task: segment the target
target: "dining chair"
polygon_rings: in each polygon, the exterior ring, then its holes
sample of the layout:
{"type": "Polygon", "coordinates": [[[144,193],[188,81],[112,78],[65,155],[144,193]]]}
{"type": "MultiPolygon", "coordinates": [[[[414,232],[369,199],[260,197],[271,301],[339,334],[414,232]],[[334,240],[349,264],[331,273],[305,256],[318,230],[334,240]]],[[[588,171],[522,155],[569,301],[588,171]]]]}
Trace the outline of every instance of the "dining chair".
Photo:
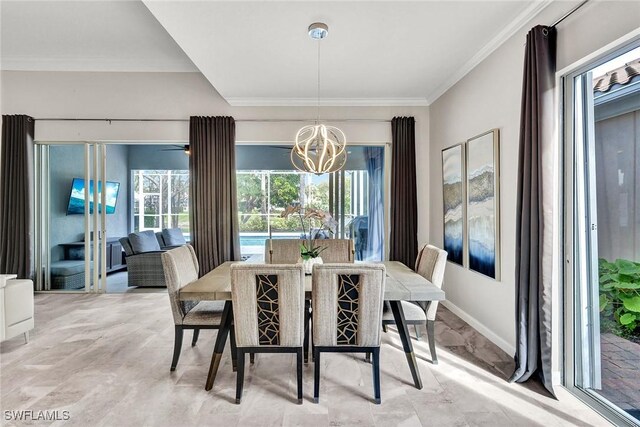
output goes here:
{"type": "MultiPolygon", "coordinates": [[[[301,245],[308,241],[301,239],[265,239],[265,262],[268,264],[296,264],[300,257],[301,245]]],[[[343,263],[354,262],[354,257],[355,253],[353,240],[349,239],[314,239],[314,245],[326,248],[320,255],[324,263],[343,263]]]]}
{"type": "MultiPolygon", "coordinates": [[[[407,301],[401,302],[407,325],[416,325],[416,335],[419,340],[417,325],[426,324],[429,345],[433,364],[438,364],[435,342],[435,319],[438,306],[438,301],[429,301],[424,309],[415,303],[407,301]]],[[[432,245],[426,244],[420,249],[417,257],[414,270],[440,289],[442,287],[447,257],[447,252],[432,245]]],[[[385,310],[382,323],[386,332],[386,326],[396,323],[390,310],[385,310]]]]}
{"type": "MultiPolygon", "coordinates": [[[[299,239],[267,239],[265,242],[265,259],[267,264],[293,264],[297,263],[300,257],[300,246],[307,241],[299,239]]],[[[349,239],[316,239],[313,244],[325,248],[321,254],[324,263],[354,263],[355,253],[353,240],[349,239]]],[[[311,305],[310,301],[305,301],[305,332],[312,328],[311,310],[311,305]]],[[[309,334],[306,332],[304,343],[304,362],[308,363],[309,345],[309,334]]]]}
{"type": "Polygon", "coordinates": [[[379,363],[381,335],[380,326],[381,322],[386,273],[384,264],[350,264],[327,264],[314,266],[312,294],[313,314],[313,348],[315,364],[314,369],[314,402],[319,403],[321,353],[328,352],[373,353],[373,373],[374,399],[377,404],[381,403],[380,388],[380,368],[379,363]]]}
{"type": "Polygon", "coordinates": [[[325,248],[320,255],[323,260],[323,263],[353,263],[355,254],[353,239],[319,239],[314,241],[314,245],[325,248]]]}
{"type": "Polygon", "coordinates": [[[243,391],[245,359],[245,353],[295,353],[297,361],[297,393],[298,403],[302,403],[302,371],[304,328],[303,328],[305,292],[304,270],[301,264],[294,265],[242,264],[231,265],[231,284],[235,339],[237,355],[237,374],[236,403],[240,404],[243,391]]]}
{"type": "Polygon", "coordinates": [[[200,329],[219,329],[221,317],[224,306],[224,301],[180,301],[179,294],[181,288],[198,279],[199,269],[199,264],[192,245],[185,245],[160,254],[175,325],[174,351],[170,370],[175,371],[180,356],[183,339],[183,333],[185,329],[193,329],[192,347],[196,345],[199,335],[200,329]]]}
{"type": "Polygon", "coordinates": [[[296,264],[300,256],[301,249],[300,247],[305,241],[301,239],[265,239],[265,264],[296,264]]]}

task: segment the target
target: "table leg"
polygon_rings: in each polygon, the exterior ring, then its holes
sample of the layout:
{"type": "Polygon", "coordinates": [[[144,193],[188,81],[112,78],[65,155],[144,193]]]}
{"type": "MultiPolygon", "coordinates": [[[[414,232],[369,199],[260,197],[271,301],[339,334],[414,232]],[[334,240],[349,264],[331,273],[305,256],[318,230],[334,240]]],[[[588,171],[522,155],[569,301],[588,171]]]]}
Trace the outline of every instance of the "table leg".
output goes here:
{"type": "Polygon", "coordinates": [[[401,303],[400,301],[390,301],[390,304],[394,318],[403,346],[406,357],[414,382],[416,389],[422,389],[423,387],[412,345],[404,314],[401,303]]]}
{"type": "Polygon", "coordinates": [[[232,302],[228,299],[225,303],[217,336],[205,387],[207,391],[212,389],[215,379],[221,360],[227,337],[230,331],[233,320],[232,302]]]}

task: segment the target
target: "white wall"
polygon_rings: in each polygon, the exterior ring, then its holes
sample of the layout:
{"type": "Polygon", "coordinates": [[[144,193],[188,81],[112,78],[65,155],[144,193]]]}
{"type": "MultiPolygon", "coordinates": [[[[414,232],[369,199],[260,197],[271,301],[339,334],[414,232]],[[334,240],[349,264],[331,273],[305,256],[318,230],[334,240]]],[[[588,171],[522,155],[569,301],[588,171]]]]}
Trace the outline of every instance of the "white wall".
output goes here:
{"type": "MultiPolygon", "coordinates": [[[[548,7],[435,102],[430,107],[430,212],[430,237],[437,245],[443,243],[441,150],[492,128],[499,128],[501,141],[501,243],[502,255],[501,274],[502,280],[497,282],[448,262],[444,286],[447,296],[447,306],[506,351],[513,354],[515,343],[515,265],[516,193],[521,92],[525,37],[529,29],[538,24],[549,25],[571,8],[575,3],[556,2],[548,7]]],[[[590,2],[558,26],[557,70],[561,69],[637,28],[640,21],[640,2],[590,2]]]]}
{"type": "MultiPolygon", "coordinates": [[[[226,102],[200,73],[29,72],[3,71],[0,75],[0,103],[2,114],[27,114],[36,118],[93,118],[166,119],[187,118],[192,115],[232,115],[236,120],[251,119],[307,119],[316,117],[316,108],[306,107],[231,107],[226,102]]],[[[188,121],[152,122],[60,122],[36,121],[35,137],[40,141],[66,141],[89,140],[118,141],[165,141],[188,142],[188,121]]],[[[414,116],[416,120],[416,150],[419,161],[417,176],[419,189],[429,189],[428,158],[429,118],[428,107],[322,107],[320,117],[328,119],[372,119],[389,120],[395,116],[414,116]]],[[[291,142],[301,122],[248,122],[238,121],[237,126],[237,141],[242,142],[271,143],[276,142],[291,142]]],[[[387,143],[392,139],[389,122],[338,122],[350,143],[387,143]]],[[[429,191],[418,191],[419,217],[419,242],[429,241],[429,191]]]]}

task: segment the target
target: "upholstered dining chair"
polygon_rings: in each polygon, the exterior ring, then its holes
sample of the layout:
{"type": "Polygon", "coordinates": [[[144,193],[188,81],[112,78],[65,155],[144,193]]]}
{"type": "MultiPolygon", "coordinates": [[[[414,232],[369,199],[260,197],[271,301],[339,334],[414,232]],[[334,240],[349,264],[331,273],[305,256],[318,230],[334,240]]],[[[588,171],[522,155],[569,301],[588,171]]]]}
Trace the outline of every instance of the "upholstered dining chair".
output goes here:
{"type": "MultiPolygon", "coordinates": [[[[306,240],[298,239],[265,239],[265,262],[268,264],[293,264],[297,263],[300,257],[301,244],[306,244],[306,240]]],[[[354,253],[355,255],[353,240],[349,239],[317,239],[313,241],[314,245],[326,248],[320,255],[324,263],[343,263],[354,262],[354,253]]]]}
{"type": "Polygon", "coordinates": [[[325,264],[314,266],[312,295],[313,313],[313,347],[315,363],[314,368],[314,401],[318,404],[320,383],[320,354],[326,352],[373,353],[373,378],[375,403],[381,403],[380,388],[380,369],[379,364],[381,333],[380,327],[381,323],[386,272],[384,264],[325,264]]]}
{"type": "Polygon", "coordinates": [[[298,403],[302,403],[302,370],[304,329],[303,329],[305,290],[304,270],[302,264],[290,265],[242,264],[231,265],[231,280],[232,302],[237,359],[237,373],[236,404],[241,402],[244,380],[245,353],[295,353],[297,361],[297,393],[298,403]]]}
{"type": "Polygon", "coordinates": [[[193,329],[192,347],[196,345],[199,335],[200,329],[219,329],[221,317],[224,306],[224,301],[180,301],[179,294],[181,288],[198,279],[199,265],[193,248],[189,244],[161,253],[162,264],[175,325],[175,336],[173,357],[170,370],[175,371],[180,356],[183,339],[183,333],[185,329],[193,329]]]}
{"type": "Polygon", "coordinates": [[[314,244],[318,246],[326,248],[320,255],[323,260],[323,263],[353,263],[355,252],[353,239],[322,239],[320,240],[315,240],[314,244]]]}
{"type": "MultiPolygon", "coordinates": [[[[293,264],[297,263],[300,257],[300,246],[307,241],[299,239],[267,239],[265,242],[265,259],[267,264],[293,264]]],[[[325,248],[321,254],[324,263],[354,263],[355,253],[353,240],[349,239],[316,239],[313,244],[325,248]]],[[[305,306],[305,331],[308,331],[311,326],[311,305],[310,301],[306,301],[305,306]]],[[[308,363],[309,335],[310,334],[306,333],[304,343],[304,362],[308,363]]]]}
{"type": "MultiPolygon", "coordinates": [[[[447,252],[432,245],[426,244],[419,250],[415,265],[415,271],[440,289],[442,287],[447,257],[447,252]]],[[[422,307],[412,302],[402,301],[402,308],[405,315],[406,323],[414,326],[426,324],[429,345],[433,364],[438,364],[435,342],[435,319],[438,306],[438,301],[432,301],[427,304],[424,311],[422,307]]],[[[383,313],[383,329],[387,325],[396,324],[390,309],[383,313]]],[[[416,333],[418,339],[419,337],[416,326],[416,333]]]]}

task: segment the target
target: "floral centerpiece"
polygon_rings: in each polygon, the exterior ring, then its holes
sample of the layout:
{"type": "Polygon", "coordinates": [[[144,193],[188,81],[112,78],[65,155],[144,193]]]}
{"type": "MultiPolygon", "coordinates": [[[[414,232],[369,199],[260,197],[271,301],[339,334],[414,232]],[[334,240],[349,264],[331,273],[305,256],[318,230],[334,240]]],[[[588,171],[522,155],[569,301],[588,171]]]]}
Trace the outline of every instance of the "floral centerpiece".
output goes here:
{"type": "Polygon", "coordinates": [[[321,234],[325,230],[332,234],[334,233],[337,226],[337,223],[331,214],[320,209],[310,207],[304,208],[299,205],[290,205],[282,212],[281,217],[286,218],[292,215],[296,215],[300,218],[301,231],[306,241],[300,245],[300,261],[304,266],[306,274],[311,274],[313,265],[322,263],[322,259],[320,255],[326,248],[314,243],[314,238],[321,234]]]}

